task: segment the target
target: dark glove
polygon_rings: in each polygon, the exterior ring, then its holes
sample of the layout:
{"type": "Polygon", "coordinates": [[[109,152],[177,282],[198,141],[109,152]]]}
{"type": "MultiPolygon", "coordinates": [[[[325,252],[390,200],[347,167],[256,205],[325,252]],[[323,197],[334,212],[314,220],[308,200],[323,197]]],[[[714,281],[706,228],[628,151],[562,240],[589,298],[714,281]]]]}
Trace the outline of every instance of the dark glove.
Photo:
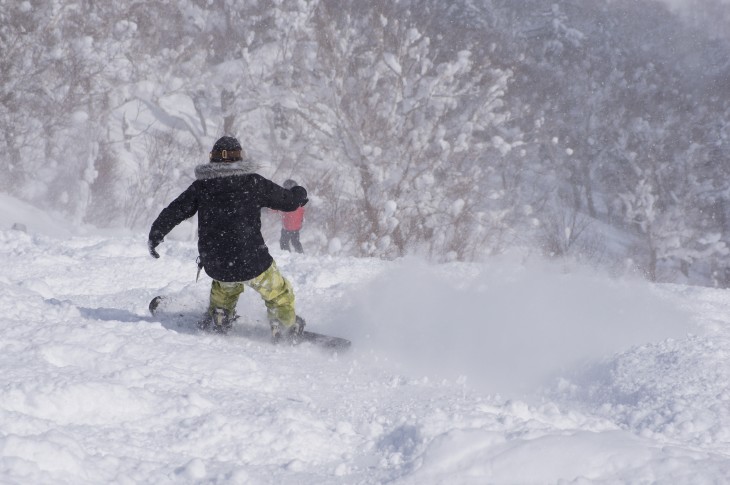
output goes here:
{"type": "Polygon", "coordinates": [[[300,207],[305,205],[308,201],[307,190],[303,187],[299,186],[295,186],[290,189],[294,195],[297,200],[299,201],[298,204],[300,207]]]}
{"type": "Polygon", "coordinates": [[[156,259],[160,257],[160,256],[156,250],[156,248],[159,244],[160,243],[149,238],[148,242],[148,246],[149,252],[150,253],[152,257],[156,258],[156,259]]]}

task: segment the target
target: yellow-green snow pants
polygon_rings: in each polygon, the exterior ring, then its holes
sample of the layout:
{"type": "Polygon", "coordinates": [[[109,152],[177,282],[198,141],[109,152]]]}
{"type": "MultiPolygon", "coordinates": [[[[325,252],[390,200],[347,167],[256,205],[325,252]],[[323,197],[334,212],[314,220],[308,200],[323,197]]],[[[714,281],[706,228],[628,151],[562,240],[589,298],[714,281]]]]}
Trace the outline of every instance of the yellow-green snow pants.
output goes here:
{"type": "Polygon", "coordinates": [[[292,326],[295,322],[295,296],[290,282],[281,275],[274,261],[269,268],[253,279],[242,282],[224,282],[213,280],[210,295],[209,313],[213,313],[216,308],[224,308],[230,315],[234,314],[239,297],[243,292],[246,285],[258,292],[265,303],[269,320],[278,320],[283,326],[292,326]]]}

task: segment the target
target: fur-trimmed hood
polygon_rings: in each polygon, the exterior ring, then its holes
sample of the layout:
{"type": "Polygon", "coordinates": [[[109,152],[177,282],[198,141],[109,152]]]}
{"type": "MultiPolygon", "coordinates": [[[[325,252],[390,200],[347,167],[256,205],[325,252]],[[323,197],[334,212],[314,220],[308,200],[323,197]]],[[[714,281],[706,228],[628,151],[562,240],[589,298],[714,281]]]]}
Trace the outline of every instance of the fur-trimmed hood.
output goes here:
{"type": "Polygon", "coordinates": [[[195,169],[195,174],[196,180],[203,180],[230,176],[251,174],[252,173],[257,173],[261,166],[259,163],[249,158],[241,161],[226,163],[210,163],[199,165],[195,169]]]}

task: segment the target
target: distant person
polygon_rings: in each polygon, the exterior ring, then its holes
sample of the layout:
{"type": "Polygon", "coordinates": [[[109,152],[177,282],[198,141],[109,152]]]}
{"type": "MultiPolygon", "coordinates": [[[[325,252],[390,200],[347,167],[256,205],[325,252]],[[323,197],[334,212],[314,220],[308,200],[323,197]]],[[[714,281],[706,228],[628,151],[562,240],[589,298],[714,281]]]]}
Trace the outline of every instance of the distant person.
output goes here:
{"type": "Polygon", "coordinates": [[[150,253],[154,258],[159,258],[156,248],[176,225],[198,213],[198,247],[201,264],[212,280],[208,312],[200,325],[202,329],[225,333],[231,328],[238,300],[246,285],[260,293],[265,303],[274,341],[294,338],[303,331],[304,321],[295,314],[295,298],[291,284],[282,276],[269,252],[262,236],[260,214],[263,207],[284,211],[295,211],[308,203],[307,190],[294,184],[286,189],[256,173],[257,164],[246,157],[238,139],[225,135],[215,143],[209,157],[209,163],[197,166],[195,170],[196,180],[161,212],[151,227],[148,244],[150,253]]]}
{"type": "MultiPolygon", "coordinates": [[[[303,253],[303,249],[300,240],[300,231],[303,225],[304,215],[305,211],[303,205],[295,210],[290,212],[281,212],[282,227],[280,239],[280,249],[290,251],[292,246],[297,253],[303,253]]],[[[290,189],[297,186],[297,182],[291,179],[287,179],[283,184],[283,188],[290,189]]]]}

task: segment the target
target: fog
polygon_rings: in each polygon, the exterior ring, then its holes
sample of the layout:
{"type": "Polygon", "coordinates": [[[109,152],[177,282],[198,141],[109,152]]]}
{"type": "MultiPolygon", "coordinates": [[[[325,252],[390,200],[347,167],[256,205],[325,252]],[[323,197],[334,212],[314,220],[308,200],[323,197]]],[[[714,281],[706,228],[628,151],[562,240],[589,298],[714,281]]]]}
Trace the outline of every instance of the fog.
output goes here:
{"type": "Polygon", "coordinates": [[[538,263],[519,266],[506,263],[488,263],[475,272],[473,267],[465,267],[461,278],[457,267],[444,272],[415,260],[406,260],[380,277],[359,294],[343,320],[358,323],[348,330],[380,356],[400,363],[411,377],[439,375],[450,378],[465,377],[469,385],[486,391],[514,395],[554,384],[552,378],[609,357],[632,346],[673,337],[682,337],[695,328],[686,313],[650,290],[646,284],[638,281],[614,280],[587,270],[575,269],[566,275],[557,264],[538,263]]]}

